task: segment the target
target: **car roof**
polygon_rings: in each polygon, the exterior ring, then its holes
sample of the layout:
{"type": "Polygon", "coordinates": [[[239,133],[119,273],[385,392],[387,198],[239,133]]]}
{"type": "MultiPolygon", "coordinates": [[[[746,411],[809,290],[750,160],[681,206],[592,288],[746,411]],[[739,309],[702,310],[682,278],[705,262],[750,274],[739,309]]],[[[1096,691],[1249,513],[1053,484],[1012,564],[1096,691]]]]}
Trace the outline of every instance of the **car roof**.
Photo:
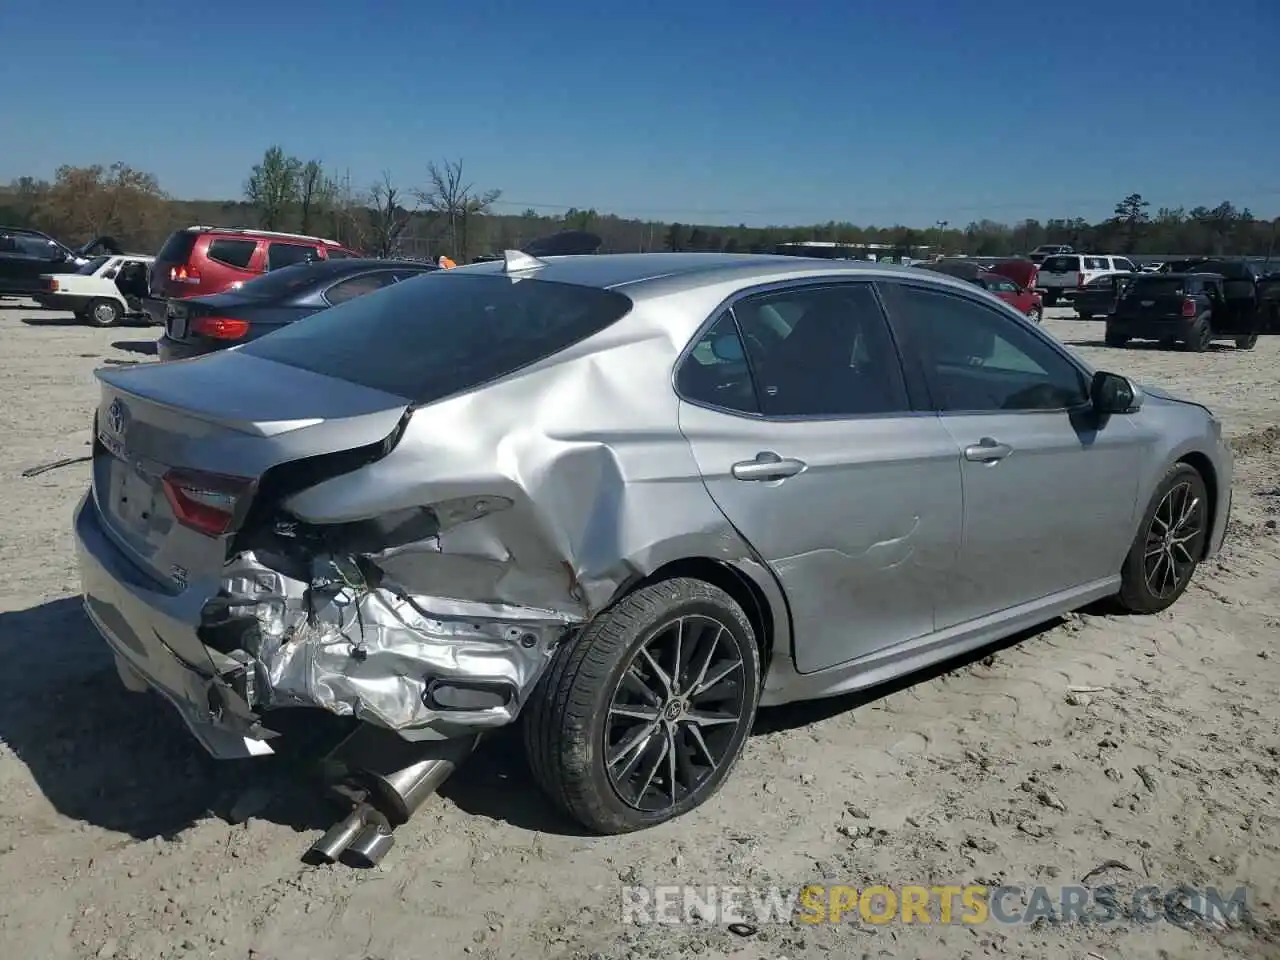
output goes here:
{"type": "Polygon", "coordinates": [[[181,232],[200,234],[215,234],[260,239],[278,239],[307,241],[337,247],[343,246],[339,241],[305,234],[264,230],[255,228],[231,227],[224,227],[208,225],[194,225],[184,228],[181,232]]]}
{"type": "MultiPolygon", "coordinates": [[[[973,286],[943,273],[881,262],[797,257],[782,255],[710,253],[635,253],[546,257],[536,262],[541,265],[527,274],[542,280],[608,289],[622,288],[632,299],[658,293],[666,294],[737,280],[779,281],[795,278],[830,276],[916,279],[966,289],[973,286]]],[[[458,267],[449,273],[464,275],[490,275],[506,273],[504,259],[458,267]]]]}

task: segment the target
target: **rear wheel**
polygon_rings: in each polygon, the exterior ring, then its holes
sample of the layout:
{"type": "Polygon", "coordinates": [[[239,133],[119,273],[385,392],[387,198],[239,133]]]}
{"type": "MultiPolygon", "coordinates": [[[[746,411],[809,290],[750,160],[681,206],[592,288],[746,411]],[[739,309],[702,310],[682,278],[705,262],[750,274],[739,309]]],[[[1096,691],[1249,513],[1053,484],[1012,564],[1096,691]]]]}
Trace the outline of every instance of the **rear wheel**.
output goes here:
{"type": "Polygon", "coordinates": [[[117,302],[103,298],[92,300],[86,309],[85,314],[90,324],[99,327],[109,327],[118,323],[122,315],[122,310],[117,302]]]}
{"type": "Polygon", "coordinates": [[[1254,334],[1249,336],[1236,338],[1234,342],[1237,349],[1246,350],[1253,350],[1258,341],[1258,335],[1254,334]]]}
{"type": "Polygon", "coordinates": [[[1043,318],[1042,308],[1039,306],[1033,306],[1026,315],[1028,320],[1037,324],[1041,323],[1043,318]]]}
{"type": "Polygon", "coordinates": [[[589,829],[606,834],[623,833],[663,823],[702,804],[716,792],[741,754],[755,716],[760,686],[760,659],[753,629],[739,605],[723,591],[697,579],[677,578],[642,588],[596,618],[575,641],[561,646],[523,715],[525,744],[534,778],[553,801],[589,829]]]}
{"type": "Polygon", "coordinates": [[[1115,599],[1130,613],[1156,613],[1172,605],[1186,589],[1203,553],[1208,535],[1209,510],[1207,488],[1199,472],[1186,463],[1177,463],[1169,469],[1154,493],[1122,569],[1122,585],[1115,599]]]}
{"type": "Polygon", "coordinates": [[[1184,344],[1184,349],[1191,352],[1206,352],[1212,340],[1212,332],[1208,319],[1202,318],[1195,325],[1189,334],[1184,344]]]}
{"type": "Polygon", "coordinates": [[[1116,333],[1109,330],[1105,334],[1105,344],[1109,347],[1121,348],[1126,346],[1129,341],[1129,337],[1122,334],[1116,333]]]}

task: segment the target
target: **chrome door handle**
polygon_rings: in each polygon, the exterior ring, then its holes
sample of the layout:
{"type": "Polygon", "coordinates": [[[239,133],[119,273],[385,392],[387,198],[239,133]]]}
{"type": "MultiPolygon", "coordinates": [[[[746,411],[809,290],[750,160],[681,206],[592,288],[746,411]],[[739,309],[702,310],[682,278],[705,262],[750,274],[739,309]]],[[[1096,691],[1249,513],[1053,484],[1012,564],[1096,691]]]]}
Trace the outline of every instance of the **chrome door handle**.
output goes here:
{"type": "Polygon", "coordinates": [[[769,481],[783,479],[799,474],[806,468],[806,464],[801,460],[790,458],[783,458],[771,451],[758,453],[755,459],[736,463],[731,468],[732,476],[736,479],[746,481],[769,481]]]}
{"type": "Polygon", "coordinates": [[[991,438],[983,437],[978,444],[967,446],[964,450],[964,455],[967,460],[986,463],[993,463],[1002,460],[1010,455],[1013,451],[1011,446],[998,442],[991,438]]]}

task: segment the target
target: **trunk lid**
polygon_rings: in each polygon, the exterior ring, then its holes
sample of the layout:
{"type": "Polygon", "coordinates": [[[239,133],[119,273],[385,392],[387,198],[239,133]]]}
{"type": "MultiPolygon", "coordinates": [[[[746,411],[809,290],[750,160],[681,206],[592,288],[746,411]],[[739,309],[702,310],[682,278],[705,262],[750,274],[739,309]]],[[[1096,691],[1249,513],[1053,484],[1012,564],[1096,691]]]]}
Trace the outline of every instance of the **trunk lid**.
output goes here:
{"type": "Polygon", "coordinates": [[[1182,308],[1189,289],[1185,281],[1177,278],[1154,277],[1138,279],[1126,292],[1119,303],[1118,311],[1127,316],[1146,318],[1182,318],[1182,308]]]}
{"type": "Polygon", "coordinates": [[[216,577],[226,559],[228,544],[245,516],[269,470],[282,464],[365,448],[393,438],[410,403],[402,397],[228,350],[195,360],[127,369],[96,370],[102,391],[95,417],[93,494],[105,527],[138,566],[175,592],[203,577],[216,577]],[[226,529],[199,530],[199,520],[212,509],[227,512],[226,529]]]}

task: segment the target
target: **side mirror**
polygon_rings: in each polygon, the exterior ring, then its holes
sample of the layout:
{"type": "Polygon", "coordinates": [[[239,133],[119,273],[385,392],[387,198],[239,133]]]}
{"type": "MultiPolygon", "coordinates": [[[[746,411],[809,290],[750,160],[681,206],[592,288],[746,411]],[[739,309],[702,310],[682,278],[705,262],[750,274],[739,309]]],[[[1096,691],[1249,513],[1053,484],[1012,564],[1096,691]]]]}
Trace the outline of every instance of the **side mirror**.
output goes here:
{"type": "Polygon", "coordinates": [[[1141,403],[1138,391],[1129,379],[1120,375],[1099,370],[1093,377],[1090,387],[1090,398],[1095,412],[1103,415],[1133,413],[1140,407],[1141,403]]]}
{"type": "Polygon", "coordinates": [[[718,360],[731,363],[742,362],[746,359],[742,343],[737,334],[727,334],[716,337],[711,343],[711,351],[718,360]]]}

